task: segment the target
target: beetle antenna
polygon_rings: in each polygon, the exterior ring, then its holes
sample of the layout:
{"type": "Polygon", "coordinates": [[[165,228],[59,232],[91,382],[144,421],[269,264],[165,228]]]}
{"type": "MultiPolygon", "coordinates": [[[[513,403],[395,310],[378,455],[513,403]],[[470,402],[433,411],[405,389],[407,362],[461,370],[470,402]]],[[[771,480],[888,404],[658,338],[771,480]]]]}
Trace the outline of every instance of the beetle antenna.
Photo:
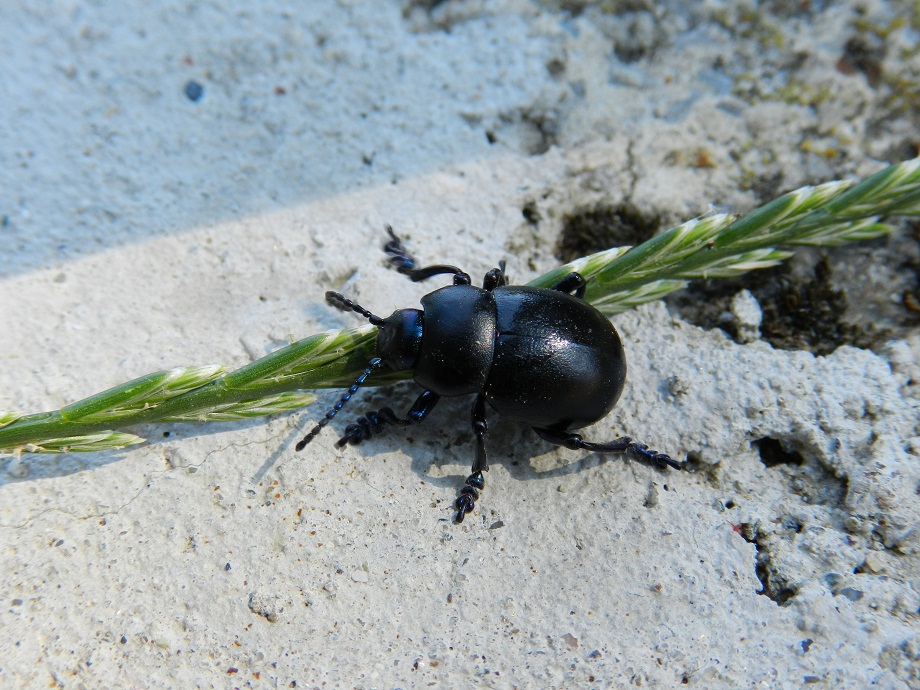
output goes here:
{"type": "MultiPolygon", "coordinates": [[[[342,396],[338,402],[331,408],[319,422],[295,447],[295,451],[300,451],[318,435],[322,430],[336,415],[348,401],[366,381],[373,371],[381,368],[384,364],[383,359],[376,357],[369,361],[367,368],[364,371],[342,396]]],[[[338,294],[336,293],[326,293],[329,294],[338,294]]]]}
{"type": "Polygon", "coordinates": [[[374,326],[380,326],[385,320],[373,314],[353,301],[334,291],[328,291],[325,295],[327,302],[331,305],[343,311],[353,311],[368,319],[374,326]]]}

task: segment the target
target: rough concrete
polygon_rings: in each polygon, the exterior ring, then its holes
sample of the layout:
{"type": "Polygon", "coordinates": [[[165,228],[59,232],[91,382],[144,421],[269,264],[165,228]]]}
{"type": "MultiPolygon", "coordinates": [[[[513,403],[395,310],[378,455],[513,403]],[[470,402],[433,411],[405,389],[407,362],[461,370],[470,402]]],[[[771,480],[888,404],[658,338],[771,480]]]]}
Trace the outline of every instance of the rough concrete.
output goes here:
{"type": "MultiPolygon", "coordinates": [[[[4,687],[491,687],[920,688],[918,494],[920,335],[910,326],[872,351],[843,346],[827,356],[775,349],[748,333],[747,345],[685,323],[658,302],[616,317],[629,357],[630,377],[620,405],[585,435],[604,440],[625,432],[691,462],[695,473],[661,473],[619,460],[549,448],[525,429],[491,419],[489,486],[463,526],[450,524],[451,503],[472,459],[469,401],[444,401],[424,425],[339,451],[329,431],[298,456],[292,445],[336,395],[330,391],[303,414],[244,424],[140,428],[150,444],[118,453],[5,458],[0,473],[0,684],[4,687]]],[[[213,362],[239,366],[294,338],[359,322],[322,304],[324,289],[343,289],[377,313],[415,304],[425,290],[386,268],[380,249],[384,222],[398,227],[420,259],[459,264],[479,276],[503,258],[519,283],[549,270],[565,214],[626,199],[670,224],[718,207],[743,212],[795,186],[870,172],[916,154],[917,33],[909,2],[767,3],[745,9],[737,4],[509,2],[286,4],[72,2],[43,7],[7,2],[0,67],[5,102],[0,135],[0,409],[50,410],[151,370],[213,362]],[[204,87],[198,102],[186,95],[189,80],[204,87]]],[[[412,389],[368,390],[351,411],[412,401],[412,389]]]]}

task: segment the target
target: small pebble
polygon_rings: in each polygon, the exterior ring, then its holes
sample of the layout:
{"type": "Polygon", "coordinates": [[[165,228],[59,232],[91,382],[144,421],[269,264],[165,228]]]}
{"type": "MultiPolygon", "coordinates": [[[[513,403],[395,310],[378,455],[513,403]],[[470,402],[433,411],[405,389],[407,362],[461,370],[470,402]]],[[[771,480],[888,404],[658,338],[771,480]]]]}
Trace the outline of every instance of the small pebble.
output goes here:
{"type": "Polygon", "coordinates": [[[184,92],[188,99],[194,102],[200,101],[204,94],[204,87],[193,79],[185,83],[184,92]]]}

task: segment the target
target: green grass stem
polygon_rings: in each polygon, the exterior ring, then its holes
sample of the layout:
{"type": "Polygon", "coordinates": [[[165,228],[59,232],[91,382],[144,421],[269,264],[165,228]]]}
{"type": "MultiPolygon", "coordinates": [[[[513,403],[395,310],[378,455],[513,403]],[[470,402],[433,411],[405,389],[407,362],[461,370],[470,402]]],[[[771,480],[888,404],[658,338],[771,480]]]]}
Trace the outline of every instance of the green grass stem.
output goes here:
{"type": "MultiPolygon", "coordinates": [[[[891,215],[920,216],[920,158],[888,167],[859,184],[832,182],[793,191],[740,218],[722,213],[694,219],[663,232],[639,246],[614,248],[575,260],[530,282],[530,286],[549,287],[574,270],[587,279],[586,299],[609,315],[662,297],[684,287],[690,279],[727,277],[780,263],[793,254],[788,248],[798,245],[831,246],[878,237],[892,231],[880,218],[891,215]]],[[[145,441],[140,437],[117,429],[161,422],[201,422],[238,420],[282,413],[301,408],[316,400],[310,389],[350,386],[374,354],[376,328],[364,327],[323,333],[300,340],[230,373],[216,365],[180,368],[148,374],[54,411],[36,414],[0,411],[0,453],[97,451],[121,448],[145,441]]],[[[408,373],[380,372],[371,379],[376,386],[407,378],[408,373]]]]}

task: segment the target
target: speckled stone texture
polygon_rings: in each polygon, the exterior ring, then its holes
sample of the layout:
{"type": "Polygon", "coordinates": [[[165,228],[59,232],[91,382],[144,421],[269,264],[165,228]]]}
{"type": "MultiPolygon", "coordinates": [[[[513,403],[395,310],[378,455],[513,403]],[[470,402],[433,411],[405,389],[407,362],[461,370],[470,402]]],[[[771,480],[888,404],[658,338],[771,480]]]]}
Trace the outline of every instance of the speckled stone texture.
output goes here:
{"type": "MultiPolygon", "coordinates": [[[[551,448],[524,428],[490,416],[491,472],[475,513],[453,526],[450,507],[473,458],[468,399],[442,401],[425,424],[340,450],[330,429],[299,455],[292,447],[339,393],[330,390],[302,414],[226,425],[167,425],[138,429],[151,443],[116,453],[0,458],[0,687],[528,688],[621,687],[920,688],[918,487],[920,336],[903,297],[916,290],[916,228],[898,221],[896,237],[830,253],[837,287],[849,295],[848,320],[884,323],[868,347],[833,342],[828,355],[775,348],[759,337],[758,301],[743,284],[725,312],[743,337],[693,325],[661,302],[616,316],[631,372],[619,406],[584,435],[603,442],[625,433],[691,463],[692,472],[658,472],[633,462],[551,448]]],[[[360,322],[323,304],[324,290],[341,290],[378,314],[415,305],[427,290],[388,269],[380,247],[390,222],[422,261],[453,263],[479,277],[503,258],[515,283],[555,268],[559,235],[571,213],[628,202],[666,227],[713,209],[743,212],[801,185],[870,173],[917,154],[918,32],[911,2],[679,2],[399,1],[153,3],[75,0],[44,5],[6,2],[0,64],[4,112],[0,123],[0,409],[51,410],[151,370],[214,362],[238,367],[295,338],[360,322]]],[[[346,417],[387,404],[406,409],[417,392],[406,386],[362,391],[346,417]]]]}

